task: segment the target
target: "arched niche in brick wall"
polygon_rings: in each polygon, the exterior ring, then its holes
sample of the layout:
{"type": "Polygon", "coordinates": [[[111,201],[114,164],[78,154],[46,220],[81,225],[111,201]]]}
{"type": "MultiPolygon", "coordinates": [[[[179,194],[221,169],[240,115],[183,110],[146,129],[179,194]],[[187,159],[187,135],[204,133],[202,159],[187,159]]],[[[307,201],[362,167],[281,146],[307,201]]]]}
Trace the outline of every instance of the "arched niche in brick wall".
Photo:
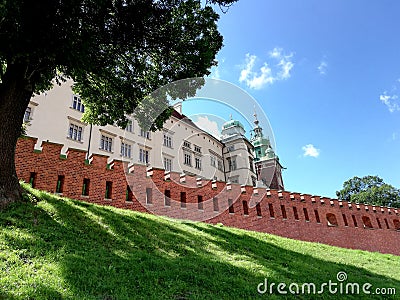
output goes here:
{"type": "Polygon", "coordinates": [[[337,223],[336,215],[332,213],[328,213],[327,212],[326,217],[328,224],[328,226],[338,226],[338,221],[337,223]]]}
{"type": "Polygon", "coordinates": [[[394,226],[396,230],[400,231],[400,221],[396,219],[394,221],[393,219],[394,226]]]}
{"type": "Polygon", "coordinates": [[[364,228],[368,229],[372,229],[373,228],[370,218],[367,216],[363,216],[362,219],[364,227],[364,228]]]}

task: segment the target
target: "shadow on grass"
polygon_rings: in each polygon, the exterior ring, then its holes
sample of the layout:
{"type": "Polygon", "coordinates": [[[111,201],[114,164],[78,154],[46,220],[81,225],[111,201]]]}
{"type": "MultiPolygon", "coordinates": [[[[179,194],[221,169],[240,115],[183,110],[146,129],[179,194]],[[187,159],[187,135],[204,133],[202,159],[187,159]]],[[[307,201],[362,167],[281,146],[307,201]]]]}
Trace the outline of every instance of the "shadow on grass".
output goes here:
{"type": "MultiPolygon", "coordinates": [[[[0,299],[18,299],[22,298],[49,299],[222,299],[278,298],[276,287],[274,295],[259,295],[256,286],[267,278],[269,282],[299,283],[312,282],[318,286],[330,280],[336,282],[336,273],[343,271],[349,275],[349,282],[370,283],[375,287],[395,287],[400,293],[400,281],[348,264],[324,260],[301,249],[292,249],[297,243],[287,240],[287,246],[277,237],[198,223],[177,221],[134,212],[117,210],[113,208],[96,206],[82,202],[58,199],[44,193],[38,206],[19,204],[0,216],[1,236],[9,252],[17,257],[16,262],[1,272],[2,276],[8,273],[21,281],[17,285],[8,287],[0,292],[0,299]],[[26,276],[20,275],[24,270],[26,276]]],[[[340,299],[344,295],[331,295],[327,290],[321,295],[296,295],[301,299],[340,299]]],[[[396,257],[388,255],[371,254],[372,261],[378,256],[391,262],[396,257]]],[[[349,250],[343,250],[342,259],[355,253],[349,250]]],[[[359,299],[361,295],[346,295],[346,299],[359,299]]],[[[368,299],[382,299],[376,295],[369,295],[368,299]]],[[[392,271],[399,273],[399,268],[392,271]]],[[[326,248],[333,251],[337,248],[326,248]]]]}

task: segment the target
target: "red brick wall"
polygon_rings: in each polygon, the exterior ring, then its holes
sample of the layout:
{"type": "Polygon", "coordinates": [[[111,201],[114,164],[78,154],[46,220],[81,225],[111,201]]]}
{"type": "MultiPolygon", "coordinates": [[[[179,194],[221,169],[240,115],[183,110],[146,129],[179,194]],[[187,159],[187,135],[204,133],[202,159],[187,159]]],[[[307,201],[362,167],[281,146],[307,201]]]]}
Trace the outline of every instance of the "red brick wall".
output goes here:
{"type": "Polygon", "coordinates": [[[108,205],[177,218],[201,221],[269,233],[300,240],[316,242],[347,248],[375,251],[400,255],[400,232],[397,223],[400,219],[398,210],[394,209],[352,204],[326,198],[283,191],[258,189],[248,186],[244,187],[234,184],[228,186],[223,182],[199,181],[189,176],[180,177],[178,173],[171,173],[166,178],[164,170],[155,169],[147,170],[145,166],[140,165],[128,166],[128,164],[118,160],[111,162],[112,168],[107,167],[108,156],[92,155],[90,164],[85,163],[86,152],[70,148],[66,159],[59,156],[63,145],[46,142],[42,144],[42,151],[38,153],[33,151],[36,139],[26,138],[19,140],[16,153],[16,163],[17,173],[20,179],[29,182],[32,173],[36,173],[35,188],[55,192],[59,176],[63,176],[64,180],[62,192],[63,196],[103,205],[108,205]],[[83,178],[90,179],[89,196],[82,196],[83,178]],[[106,181],[112,182],[112,199],[105,199],[106,181]],[[129,184],[133,193],[132,201],[126,201],[127,184],[129,184]],[[164,198],[166,189],[170,194],[169,201],[164,198]],[[198,203],[198,196],[202,197],[202,208],[198,203]],[[245,214],[244,200],[247,204],[248,215],[245,214]],[[318,222],[314,211],[318,211],[319,221],[318,222]],[[227,207],[232,202],[232,209],[227,207]],[[353,217],[358,225],[354,224],[353,217]],[[270,210],[272,206],[273,216],[270,210]]]}

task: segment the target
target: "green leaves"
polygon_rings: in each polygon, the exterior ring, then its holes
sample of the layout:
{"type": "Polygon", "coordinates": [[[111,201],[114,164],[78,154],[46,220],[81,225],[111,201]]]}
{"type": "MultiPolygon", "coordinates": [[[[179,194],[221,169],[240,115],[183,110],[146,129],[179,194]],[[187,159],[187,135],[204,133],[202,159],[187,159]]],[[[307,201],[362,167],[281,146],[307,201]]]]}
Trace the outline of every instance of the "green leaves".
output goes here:
{"type": "MultiPolygon", "coordinates": [[[[8,64],[21,63],[28,66],[24,76],[36,92],[46,90],[54,83],[53,78],[58,84],[63,77],[71,77],[75,83],[74,90],[81,95],[87,109],[84,120],[88,122],[102,125],[115,123],[119,125],[124,125],[126,114],[130,114],[142,103],[143,99],[162,86],[177,80],[207,75],[211,66],[215,65],[215,55],[222,46],[222,37],[217,29],[218,15],[209,4],[231,5],[232,0],[214,0],[202,5],[200,0],[187,0],[139,1],[135,0],[119,1],[108,0],[36,1],[15,1],[5,0],[0,3],[0,51],[1,79],[8,64]]],[[[168,107],[167,96],[171,99],[179,98],[183,99],[194,93],[198,84],[188,89],[175,91],[162,98],[158,95],[157,100],[167,105],[160,115],[153,116],[152,129],[159,128],[172,111],[168,107]]]]}
{"type": "Polygon", "coordinates": [[[337,197],[340,199],[358,203],[363,203],[383,206],[400,207],[400,190],[388,184],[384,183],[383,179],[377,176],[365,176],[361,178],[356,176],[344,182],[342,190],[336,192],[337,197]]]}

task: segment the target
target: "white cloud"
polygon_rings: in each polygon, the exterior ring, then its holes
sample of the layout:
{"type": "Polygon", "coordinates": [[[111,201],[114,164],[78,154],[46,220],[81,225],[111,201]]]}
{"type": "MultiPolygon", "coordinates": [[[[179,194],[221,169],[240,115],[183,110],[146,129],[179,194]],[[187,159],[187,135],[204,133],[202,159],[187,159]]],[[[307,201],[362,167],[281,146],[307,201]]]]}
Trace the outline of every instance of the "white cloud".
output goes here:
{"type": "Polygon", "coordinates": [[[380,96],[380,101],[386,105],[391,113],[395,112],[396,111],[400,111],[400,108],[398,96],[394,94],[392,95],[388,95],[386,91],[381,95],[380,96]]]}
{"type": "Polygon", "coordinates": [[[197,126],[214,136],[214,137],[219,138],[220,136],[220,134],[217,122],[210,120],[207,116],[201,117],[203,116],[198,116],[196,121],[193,121],[197,126]]]}
{"type": "Polygon", "coordinates": [[[320,153],[320,150],[316,148],[315,147],[315,146],[311,144],[308,144],[302,147],[303,152],[304,150],[303,156],[318,157],[320,153]]]}
{"type": "Polygon", "coordinates": [[[267,62],[262,62],[258,70],[255,68],[256,60],[258,60],[257,56],[255,55],[246,54],[245,60],[245,64],[243,65],[240,73],[239,82],[244,82],[249,88],[254,89],[262,89],[265,85],[272,84],[276,81],[289,79],[291,75],[290,73],[294,66],[294,64],[292,61],[293,53],[286,55],[283,54],[283,48],[275,48],[269,52],[268,58],[271,60],[276,62],[273,66],[267,62]]]}
{"type": "Polygon", "coordinates": [[[318,70],[321,76],[322,75],[326,75],[326,73],[328,65],[326,61],[322,60],[319,66],[318,65],[318,70]]]}

